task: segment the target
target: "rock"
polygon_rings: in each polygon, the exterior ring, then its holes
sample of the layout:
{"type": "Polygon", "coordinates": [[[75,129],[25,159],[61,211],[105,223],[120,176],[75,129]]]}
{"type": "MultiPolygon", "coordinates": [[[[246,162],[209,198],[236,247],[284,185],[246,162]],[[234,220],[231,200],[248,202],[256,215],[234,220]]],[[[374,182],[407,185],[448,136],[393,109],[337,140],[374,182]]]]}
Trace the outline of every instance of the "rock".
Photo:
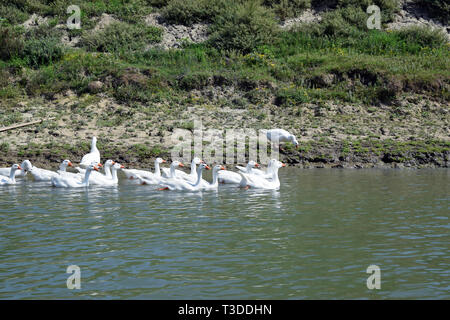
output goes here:
{"type": "Polygon", "coordinates": [[[25,21],[22,25],[25,29],[29,29],[35,27],[37,27],[44,24],[48,24],[47,23],[48,18],[45,18],[40,16],[36,14],[32,14],[29,19],[25,21]]]}
{"type": "Polygon", "coordinates": [[[184,42],[188,42],[199,43],[207,40],[208,36],[208,32],[209,24],[201,23],[194,24],[188,27],[183,25],[173,25],[165,23],[161,17],[159,13],[154,13],[149,15],[145,19],[145,23],[148,25],[155,26],[162,29],[163,33],[162,41],[160,43],[149,45],[147,49],[154,47],[160,47],[165,49],[174,48],[179,48],[184,42]]]}
{"type": "Polygon", "coordinates": [[[103,87],[103,83],[100,81],[93,81],[88,84],[88,90],[92,93],[96,93],[100,91],[103,87]]]}

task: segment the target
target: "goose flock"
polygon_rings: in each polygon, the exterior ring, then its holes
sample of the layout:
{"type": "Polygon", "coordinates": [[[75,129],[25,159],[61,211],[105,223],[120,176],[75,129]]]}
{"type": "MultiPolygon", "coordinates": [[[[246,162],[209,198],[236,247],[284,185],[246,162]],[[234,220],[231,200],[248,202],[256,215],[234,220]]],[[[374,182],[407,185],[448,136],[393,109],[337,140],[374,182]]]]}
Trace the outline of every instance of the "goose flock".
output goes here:
{"type": "MultiPolygon", "coordinates": [[[[212,169],[212,182],[205,181],[202,176],[204,170],[211,170],[210,166],[196,156],[192,161],[190,174],[180,170],[185,164],[175,160],[171,163],[170,168],[160,166],[167,162],[161,158],[156,158],[154,164],[154,172],[135,169],[125,169],[124,166],[112,160],[108,160],[102,165],[100,160],[100,153],[97,147],[97,138],[93,136],[90,152],[83,156],[79,166],[75,167],[70,160],[64,160],[57,171],[46,170],[32,165],[29,160],[25,160],[20,164],[14,164],[9,168],[0,168],[0,186],[16,184],[16,178],[23,178],[30,174],[35,181],[48,181],[53,187],[66,188],[88,187],[89,185],[108,186],[114,186],[118,184],[118,171],[122,171],[127,179],[133,180],[143,185],[154,185],[159,190],[184,191],[196,191],[217,189],[220,183],[225,184],[234,184],[245,189],[252,188],[276,190],[280,188],[280,182],[278,176],[278,169],[286,165],[275,159],[270,160],[265,171],[261,169],[259,164],[252,160],[248,162],[246,167],[236,166],[237,172],[227,171],[223,165],[215,165],[212,169]],[[68,172],[67,167],[73,167],[77,172],[68,172]],[[102,167],[105,173],[99,172],[102,167]]],[[[276,141],[282,142],[287,141],[291,142],[298,146],[298,142],[293,135],[282,129],[266,130],[268,139],[272,141],[271,137],[276,136],[276,141]]]]}

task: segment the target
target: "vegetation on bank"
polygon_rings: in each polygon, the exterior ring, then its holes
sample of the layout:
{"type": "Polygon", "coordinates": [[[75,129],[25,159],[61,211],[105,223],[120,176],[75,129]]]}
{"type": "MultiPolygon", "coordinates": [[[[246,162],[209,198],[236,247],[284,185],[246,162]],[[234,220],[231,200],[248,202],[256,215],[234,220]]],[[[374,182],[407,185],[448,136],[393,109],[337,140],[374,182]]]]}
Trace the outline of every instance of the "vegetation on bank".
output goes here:
{"type": "MultiPolygon", "coordinates": [[[[171,108],[183,107],[195,104],[190,92],[204,90],[209,87],[224,88],[232,86],[241,94],[240,99],[217,101],[223,107],[242,109],[249,105],[263,105],[272,101],[281,110],[300,110],[305,103],[322,104],[327,101],[373,106],[394,103],[403,93],[420,93],[445,103],[449,102],[449,44],[445,35],[427,28],[413,27],[400,30],[367,30],[366,21],[369,15],[364,10],[372,3],[381,7],[383,24],[390,22],[399,8],[397,0],[293,0],[203,0],[193,1],[171,0],[14,0],[0,2],[0,125],[8,125],[23,120],[12,112],[17,102],[38,97],[50,99],[69,90],[81,95],[86,93],[105,94],[132,110],[153,104],[164,104],[171,108]],[[190,26],[196,23],[209,23],[209,40],[200,44],[186,42],[181,49],[163,50],[154,45],[162,40],[163,30],[145,23],[145,17],[154,12],[160,13],[167,23],[190,26]],[[300,25],[290,31],[279,28],[279,23],[289,18],[296,17],[310,7],[328,6],[320,23],[300,25]],[[73,3],[81,7],[82,30],[68,30],[65,25],[68,15],[65,10],[73,3]],[[34,13],[46,18],[47,24],[26,29],[19,26],[34,13]],[[103,13],[111,14],[116,20],[101,30],[93,30],[103,13]],[[81,39],[73,49],[63,45],[60,39],[64,34],[81,39]],[[98,80],[103,84],[94,90],[90,84],[98,80]]],[[[420,5],[426,6],[434,16],[448,24],[449,13],[448,1],[429,1],[415,0],[420,5]]],[[[107,116],[96,121],[102,126],[114,126],[119,124],[107,116]]],[[[139,147],[132,152],[151,154],[139,147]]]]}

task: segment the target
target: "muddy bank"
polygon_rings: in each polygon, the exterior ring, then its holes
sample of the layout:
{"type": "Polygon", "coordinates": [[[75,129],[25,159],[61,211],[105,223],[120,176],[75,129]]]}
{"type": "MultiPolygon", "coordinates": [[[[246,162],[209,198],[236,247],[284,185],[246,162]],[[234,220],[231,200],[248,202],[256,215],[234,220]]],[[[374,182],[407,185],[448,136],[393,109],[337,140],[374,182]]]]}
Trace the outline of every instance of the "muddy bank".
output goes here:
{"type": "MultiPolygon", "coordinates": [[[[289,147],[280,151],[280,160],[291,166],[307,169],[320,168],[415,168],[449,168],[450,152],[446,143],[436,144],[432,148],[424,149],[425,144],[404,147],[401,151],[399,145],[383,152],[368,150],[364,147],[356,153],[350,146],[340,144],[332,146],[314,146],[310,144],[301,146],[298,150],[289,147]]],[[[69,159],[77,165],[85,153],[89,152],[89,144],[70,145],[66,144],[49,147],[34,145],[22,148],[18,151],[5,152],[0,155],[0,167],[7,167],[14,163],[19,163],[28,158],[35,166],[56,169],[63,159],[69,159]]],[[[100,145],[99,149],[102,156],[102,162],[112,159],[130,168],[152,168],[155,157],[162,157],[170,162],[172,159],[170,149],[161,148],[155,149],[148,148],[143,145],[137,145],[126,147],[108,147],[100,145]]],[[[235,165],[227,164],[230,169],[235,165]]]]}

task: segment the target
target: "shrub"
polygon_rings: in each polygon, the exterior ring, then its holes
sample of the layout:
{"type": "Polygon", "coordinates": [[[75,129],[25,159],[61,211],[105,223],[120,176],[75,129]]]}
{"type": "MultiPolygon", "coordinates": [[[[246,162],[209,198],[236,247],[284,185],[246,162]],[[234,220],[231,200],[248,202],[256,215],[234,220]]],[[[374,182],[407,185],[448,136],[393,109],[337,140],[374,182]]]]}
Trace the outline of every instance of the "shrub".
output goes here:
{"type": "Polygon", "coordinates": [[[184,90],[201,89],[208,85],[209,79],[209,74],[203,73],[195,73],[193,74],[189,74],[182,77],[179,81],[179,87],[184,90]]]}
{"type": "Polygon", "coordinates": [[[132,25],[122,22],[114,22],[109,25],[103,30],[99,32],[85,32],[81,38],[80,45],[90,51],[109,52],[121,52],[133,50],[143,49],[145,45],[161,41],[162,30],[156,27],[143,25],[142,24],[132,25]]]}
{"type": "Polygon", "coordinates": [[[33,39],[25,41],[23,50],[21,56],[26,62],[30,66],[35,68],[44,65],[57,61],[63,56],[64,51],[62,47],[57,38],[45,38],[41,39],[33,39]]]}
{"type": "Polygon", "coordinates": [[[18,55],[23,49],[23,42],[20,31],[16,28],[10,27],[0,27],[0,59],[7,61],[14,57],[18,56],[18,55]]]}
{"type": "Polygon", "coordinates": [[[346,37],[353,36],[357,36],[357,34],[363,31],[367,30],[366,25],[367,15],[361,8],[355,7],[345,7],[347,8],[337,9],[327,13],[323,15],[323,20],[318,29],[319,33],[326,35],[333,36],[342,36],[346,37]]]}
{"type": "Polygon", "coordinates": [[[428,27],[422,26],[413,26],[405,28],[396,31],[396,34],[403,40],[409,42],[416,43],[422,47],[437,48],[447,43],[447,39],[444,33],[437,29],[432,29],[428,27]]]}
{"type": "Polygon", "coordinates": [[[258,1],[249,1],[241,4],[236,4],[218,16],[217,16],[211,29],[210,43],[217,48],[228,50],[236,50],[244,53],[248,53],[258,46],[265,44],[272,43],[278,31],[278,27],[275,21],[273,12],[267,8],[260,5],[258,1]]]}
{"type": "Polygon", "coordinates": [[[277,16],[284,20],[287,18],[298,16],[303,11],[311,6],[311,0],[263,0],[263,4],[273,9],[277,16]]]}
{"type": "Polygon", "coordinates": [[[27,19],[28,15],[20,10],[16,7],[12,5],[5,5],[1,4],[0,7],[0,19],[4,19],[10,24],[18,24],[22,23],[27,19]]]}
{"type": "Polygon", "coordinates": [[[167,6],[162,10],[162,17],[170,23],[175,24],[181,24],[189,26],[195,23],[202,22],[212,22],[216,16],[222,12],[226,11],[228,7],[233,4],[234,0],[216,0],[218,1],[204,0],[191,1],[181,0],[170,0],[167,6]]]}

